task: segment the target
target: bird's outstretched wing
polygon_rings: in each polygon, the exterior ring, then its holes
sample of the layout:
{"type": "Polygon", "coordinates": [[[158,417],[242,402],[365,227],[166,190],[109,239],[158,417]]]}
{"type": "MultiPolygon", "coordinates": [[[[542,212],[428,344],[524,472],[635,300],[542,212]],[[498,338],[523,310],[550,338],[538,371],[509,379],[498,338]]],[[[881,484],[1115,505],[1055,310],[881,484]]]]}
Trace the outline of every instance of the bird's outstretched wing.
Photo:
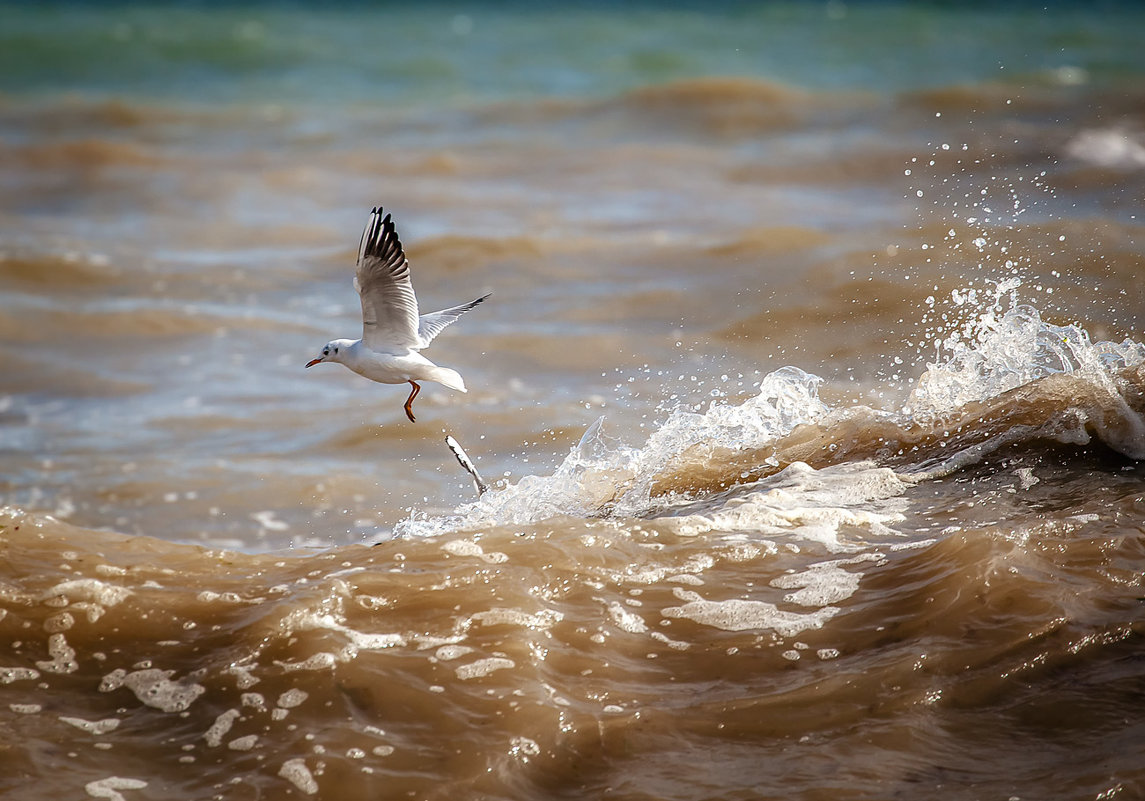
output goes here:
{"type": "Polygon", "coordinates": [[[418,332],[421,348],[427,347],[434,338],[445,328],[457,320],[461,315],[477,306],[489,297],[491,292],[477,299],[467,303],[435,312],[422,315],[419,321],[418,332]]]}
{"type": "Polygon", "coordinates": [[[360,294],[363,317],[363,341],[366,346],[378,352],[400,353],[424,347],[419,331],[419,315],[417,302],[411,282],[410,268],[390,214],[377,207],[372,212],[361,239],[354,285],[360,294]]]}

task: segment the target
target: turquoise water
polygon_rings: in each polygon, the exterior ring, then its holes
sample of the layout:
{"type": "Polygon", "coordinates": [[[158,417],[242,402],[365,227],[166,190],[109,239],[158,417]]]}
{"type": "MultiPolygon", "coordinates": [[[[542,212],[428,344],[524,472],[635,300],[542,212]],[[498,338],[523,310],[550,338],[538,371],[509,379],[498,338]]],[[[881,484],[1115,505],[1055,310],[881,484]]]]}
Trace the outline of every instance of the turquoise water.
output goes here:
{"type": "Polygon", "coordinates": [[[179,102],[303,101],[345,103],[427,103],[546,96],[603,96],[644,85],[699,76],[740,75],[803,88],[891,92],[928,87],[995,82],[1012,85],[1125,81],[1145,70],[1145,54],[1139,45],[1145,13],[1137,4],[1025,4],[798,3],[655,5],[628,3],[565,7],[525,4],[323,4],[318,8],[265,3],[191,4],[8,4],[0,7],[0,92],[26,97],[74,92],[87,96],[122,96],[179,102]]]}

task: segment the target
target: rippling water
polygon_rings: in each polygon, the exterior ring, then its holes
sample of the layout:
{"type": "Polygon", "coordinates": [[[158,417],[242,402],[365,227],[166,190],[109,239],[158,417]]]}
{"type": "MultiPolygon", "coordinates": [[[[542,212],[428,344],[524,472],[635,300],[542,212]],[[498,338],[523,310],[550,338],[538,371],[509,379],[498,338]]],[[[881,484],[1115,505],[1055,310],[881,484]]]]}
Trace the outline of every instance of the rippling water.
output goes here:
{"type": "Polygon", "coordinates": [[[1145,249],[1141,216],[1145,187],[1145,16],[1134,5],[974,7],[790,2],[763,6],[477,7],[0,5],[0,725],[0,793],[15,798],[897,798],[1145,798],[1143,572],[1145,564],[1145,249]],[[429,355],[466,376],[468,395],[427,384],[413,425],[401,410],[406,393],[328,366],[302,369],[326,341],[361,328],[351,276],[361,225],[377,203],[394,212],[426,309],[495,294],[437,340],[429,355]],[[442,440],[460,440],[493,488],[479,498],[442,440]]]}

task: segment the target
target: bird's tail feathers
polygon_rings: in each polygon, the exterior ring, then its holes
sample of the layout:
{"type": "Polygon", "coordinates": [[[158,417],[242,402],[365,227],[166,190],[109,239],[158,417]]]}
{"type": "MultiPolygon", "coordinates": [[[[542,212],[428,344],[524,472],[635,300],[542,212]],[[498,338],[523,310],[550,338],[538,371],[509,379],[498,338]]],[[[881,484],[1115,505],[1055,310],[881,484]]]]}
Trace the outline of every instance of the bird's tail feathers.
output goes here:
{"type": "Polygon", "coordinates": [[[467,389],[461,375],[453,369],[441,367],[435,367],[429,379],[459,392],[466,393],[467,389]]]}

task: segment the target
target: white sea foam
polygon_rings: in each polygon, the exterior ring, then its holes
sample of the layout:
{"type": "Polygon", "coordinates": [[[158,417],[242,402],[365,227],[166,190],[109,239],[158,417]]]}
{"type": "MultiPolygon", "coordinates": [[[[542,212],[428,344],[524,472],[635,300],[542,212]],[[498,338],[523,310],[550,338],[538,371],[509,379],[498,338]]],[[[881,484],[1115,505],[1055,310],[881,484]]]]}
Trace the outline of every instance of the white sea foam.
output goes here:
{"type": "Polygon", "coordinates": [[[204,735],[204,739],[209,747],[218,747],[222,742],[224,737],[228,734],[234,723],[240,716],[241,712],[237,709],[229,709],[218,715],[215,720],[204,735]]]}
{"type": "Polygon", "coordinates": [[[472,540],[465,540],[455,539],[442,544],[442,550],[452,555],[477,557],[488,563],[497,564],[506,562],[509,558],[503,553],[497,552],[485,553],[482,547],[472,540]]]}
{"type": "Polygon", "coordinates": [[[58,720],[86,732],[97,735],[101,735],[115,730],[121,723],[120,719],[114,718],[107,718],[95,721],[91,721],[81,718],[65,716],[60,716],[58,720]]]}
{"type": "Polygon", "coordinates": [[[797,613],[780,610],[773,604],[760,601],[733,599],[714,601],[704,599],[698,593],[677,588],[674,592],[684,603],[680,606],[664,608],[663,613],[666,618],[685,619],[727,631],[772,630],[785,637],[792,637],[805,630],[821,628],[828,620],[840,611],[837,607],[825,607],[809,613],[797,613]]]}
{"type": "Polygon", "coordinates": [[[253,670],[252,666],[246,665],[232,665],[223,672],[235,676],[237,686],[240,690],[249,688],[261,681],[253,675],[253,670]]]}
{"type": "Polygon", "coordinates": [[[340,662],[345,662],[353,657],[353,653],[347,648],[342,653],[336,654],[329,652],[318,652],[303,660],[291,661],[282,661],[276,660],[274,664],[288,672],[299,671],[326,670],[332,669],[340,662]]]}
{"type": "Polygon", "coordinates": [[[0,667],[0,685],[9,684],[16,681],[24,681],[37,679],[41,676],[40,672],[32,668],[20,667],[0,667]]]}
{"type": "Polygon", "coordinates": [[[318,784],[303,758],[296,758],[285,761],[277,774],[284,778],[305,794],[312,795],[318,792],[318,784]]]}
{"type": "Polygon", "coordinates": [[[48,652],[52,660],[36,661],[36,666],[47,673],[67,674],[72,673],[79,669],[75,650],[69,645],[62,633],[50,634],[48,641],[48,652]]]}
{"type": "Polygon", "coordinates": [[[511,659],[500,657],[488,657],[457,667],[454,672],[462,681],[486,676],[498,670],[514,668],[516,664],[511,659]]]}
{"type": "Polygon", "coordinates": [[[779,473],[742,488],[743,492],[713,511],[656,518],[658,524],[682,536],[696,536],[713,532],[750,532],[756,535],[799,539],[819,543],[832,552],[853,551],[865,546],[869,540],[897,537],[892,525],[903,520],[902,503],[896,500],[910,485],[891,470],[868,463],[845,464],[817,470],[797,461],[779,473]],[[862,531],[862,539],[839,537],[843,530],[862,531]]]}
{"type": "Polygon", "coordinates": [[[608,605],[608,613],[613,622],[622,630],[631,633],[641,633],[646,631],[647,627],[644,621],[640,616],[625,609],[618,603],[614,601],[608,605]]]}
{"type": "Polygon", "coordinates": [[[803,571],[785,575],[771,581],[771,586],[783,589],[792,589],[796,591],[786,594],[783,600],[787,603],[803,606],[819,608],[838,603],[852,596],[858,588],[862,574],[846,570],[840,567],[837,562],[818,563],[803,571]]]}
{"type": "Polygon", "coordinates": [[[396,633],[371,633],[358,631],[347,626],[336,616],[332,614],[305,614],[296,618],[294,622],[294,630],[306,630],[325,629],[338,632],[347,638],[353,650],[380,650],[407,645],[406,639],[403,635],[396,633]]]}
{"type": "Polygon", "coordinates": [[[74,616],[67,612],[62,612],[44,619],[42,627],[45,631],[51,633],[59,633],[71,629],[75,621],[74,616]]]}
{"type": "Polygon", "coordinates": [[[57,598],[64,598],[70,603],[81,601],[91,602],[106,607],[115,606],[133,594],[131,590],[120,586],[109,584],[93,578],[85,578],[61,582],[39,594],[37,601],[43,602],[57,598]]]}
{"type": "Polygon", "coordinates": [[[526,737],[513,737],[510,741],[509,755],[526,761],[528,757],[539,755],[541,750],[536,741],[526,737]]]}
{"type": "Polygon", "coordinates": [[[480,545],[470,540],[463,540],[458,539],[448,541],[442,545],[442,550],[453,555],[462,556],[481,556],[484,552],[480,545]]]}
{"type": "Polygon", "coordinates": [[[201,602],[208,603],[245,604],[257,604],[266,600],[261,597],[251,598],[243,598],[238,593],[232,592],[226,592],[220,593],[209,590],[203,590],[197,594],[196,599],[201,602]]]}
{"type": "Polygon", "coordinates": [[[434,656],[441,661],[451,661],[474,651],[471,647],[460,645],[445,645],[437,649],[434,656]]]}
{"type": "Polygon", "coordinates": [[[300,706],[310,696],[306,691],[296,688],[291,688],[280,695],[276,703],[278,707],[290,709],[300,706]]]}
{"type": "Polygon", "coordinates": [[[99,689],[103,692],[110,692],[125,686],[132,691],[141,702],[148,706],[167,712],[178,712],[186,709],[206,690],[203,686],[193,682],[184,680],[172,681],[173,670],[164,670],[153,668],[148,668],[127,673],[124,669],[118,669],[103,677],[99,689]]]}
{"type": "Polygon", "coordinates": [[[516,609],[495,608],[476,613],[469,619],[484,626],[509,625],[538,630],[547,630],[555,623],[563,619],[563,613],[556,610],[545,609],[535,613],[529,613],[516,609]]]}
{"type": "Polygon", "coordinates": [[[85,785],[85,790],[89,796],[110,801],[126,801],[120,790],[142,789],[148,786],[148,782],[138,779],[113,776],[107,778],[90,782],[85,785]]]}

